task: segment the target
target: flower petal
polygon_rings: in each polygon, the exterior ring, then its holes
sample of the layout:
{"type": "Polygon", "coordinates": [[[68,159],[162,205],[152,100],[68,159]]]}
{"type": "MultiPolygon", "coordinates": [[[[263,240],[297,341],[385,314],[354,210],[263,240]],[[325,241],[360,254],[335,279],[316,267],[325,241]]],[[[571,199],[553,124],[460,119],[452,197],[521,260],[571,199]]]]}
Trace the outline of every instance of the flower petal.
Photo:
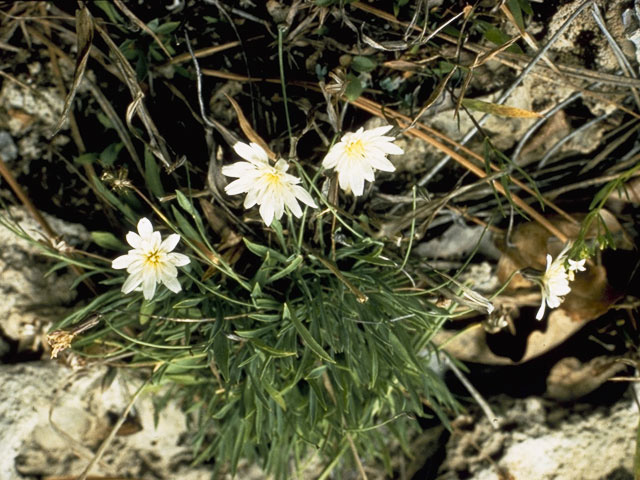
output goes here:
{"type": "Polygon", "coordinates": [[[145,257],[141,256],[135,256],[128,266],[126,271],[130,274],[131,274],[139,272],[143,272],[145,269],[145,257]]]}
{"type": "Polygon", "coordinates": [[[274,206],[272,202],[264,202],[260,207],[259,212],[266,226],[270,226],[273,220],[274,216],[274,210],[275,212],[274,206]]]}
{"type": "Polygon", "coordinates": [[[294,192],[284,192],[284,203],[291,212],[296,218],[300,218],[302,214],[302,211],[293,193],[294,192]]]}
{"type": "Polygon", "coordinates": [[[249,189],[245,198],[243,206],[247,209],[248,209],[254,206],[258,201],[260,192],[258,189],[254,188],[253,189],[249,189]]]}
{"type": "Polygon", "coordinates": [[[294,195],[301,201],[307,205],[313,208],[318,208],[317,205],[311,196],[308,191],[300,186],[296,185],[293,188],[294,195]]]}
{"type": "Polygon", "coordinates": [[[156,281],[155,275],[147,275],[143,277],[142,283],[143,295],[146,300],[151,300],[155,294],[156,286],[157,282],[156,281]]]}
{"type": "Polygon", "coordinates": [[[536,315],[536,319],[538,320],[542,320],[545,310],[545,300],[543,297],[541,304],[541,305],[536,315]]]}
{"type": "Polygon", "coordinates": [[[234,195],[238,194],[245,193],[252,189],[254,179],[250,177],[246,177],[244,178],[240,178],[228,184],[225,188],[225,192],[229,195],[234,195]]]}
{"type": "Polygon", "coordinates": [[[236,178],[243,178],[248,175],[256,171],[256,166],[248,162],[237,162],[230,165],[223,166],[221,172],[222,170],[223,175],[236,178]]]}
{"type": "Polygon", "coordinates": [[[168,254],[167,255],[168,261],[170,262],[177,267],[183,266],[188,264],[190,263],[190,259],[189,257],[185,255],[180,253],[173,252],[168,254]]]}
{"type": "Polygon", "coordinates": [[[133,259],[127,254],[119,257],[118,257],[112,261],[112,268],[117,269],[123,269],[127,268],[132,261],[133,259]]]}
{"type": "Polygon", "coordinates": [[[143,276],[141,272],[130,275],[122,285],[121,290],[124,294],[128,294],[136,288],[141,284],[143,280],[143,276]]]}
{"type": "MultiPolygon", "coordinates": [[[[394,127],[391,125],[387,125],[385,126],[378,127],[365,131],[367,132],[362,132],[364,137],[378,137],[382,136],[394,127]]],[[[360,132],[364,129],[361,127],[360,132]]]]}
{"type": "Polygon", "coordinates": [[[130,246],[134,248],[139,248],[142,242],[142,238],[136,233],[131,231],[126,234],[126,239],[130,246]]]}
{"type": "Polygon", "coordinates": [[[176,234],[171,234],[163,241],[162,242],[159,249],[165,252],[171,252],[177,245],[180,240],[180,235],[176,234]]]}
{"type": "Polygon", "coordinates": [[[234,150],[239,156],[252,163],[268,163],[268,157],[266,152],[259,145],[254,143],[248,144],[241,142],[237,142],[233,147],[234,150]]]}
{"type": "Polygon", "coordinates": [[[145,217],[144,217],[140,219],[138,223],[137,228],[139,234],[143,239],[149,236],[153,233],[153,227],[150,221],[145,217]]]}
{"type": "Polygon", "coordinates": [[[177,277],[178,272],[176,266],[169,262],[159,265],[159,277],[162,282],[167,278],[173,278],[177,277]]]}
{"type": "Polygon", "coordinates": [[[175,293],[177,293],[181,291],[181,285],[177,278],[173,277],[169,277],[165,278],[162,278],[162,283],[170,290],[175,293]]]}
{"type": "Polygon", "coordinates": [[[387,172],[391,172],[395,171],[395,167],[386,157],[382,156],[371,156],[370,159],[370,163],[372,167],[378,170],[387,172]]]}

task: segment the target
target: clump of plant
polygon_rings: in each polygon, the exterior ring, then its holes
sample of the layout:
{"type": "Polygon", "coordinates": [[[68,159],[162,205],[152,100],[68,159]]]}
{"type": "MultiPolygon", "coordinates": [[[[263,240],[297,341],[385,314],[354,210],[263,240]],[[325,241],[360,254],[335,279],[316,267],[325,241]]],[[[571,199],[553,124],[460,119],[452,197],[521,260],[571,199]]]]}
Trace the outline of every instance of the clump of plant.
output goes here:
{"type": "MultiPolygon", "coordinates": [[[[429,340],[451,312],[434,304],[438,290],[420,287],[405,269],[405,261],[385,241],[372,238],[364,215],[343,209],[362,194],[365,182],[374,181],[374,170],[395,170],[387,155],[404,153],[387,134],[391,126],[346,133],[329,151],[323,164],[332,170],[306,167],[294,159],[281,159],[253,132],[253,143],[236,142],[232,148],[243,160],[223,166],[222,174],[233,179],[225,188],[228,195],[247,194],[225,237],[213,232],[187,187],[176,190],[170,201],[160,202],[145,195],[129,178],[108,178],[115,191],[103,190],[113,200],[134,192],[141,201],[137,224],[126,236],[129,247],[110,261],[81,262],[85,271],[102,273],[105,291],[73,315],[63,320],[51,337],[56,354],[71,343],[77,355],[93,357],[98,344],[102,361],[127,357],[129,366],[148,370],[150,390],[166,387],[156,399],[159,408],[170,399],[179,398],[194,425],[194,450],[197,461],[215,459],[216,468],[228,468],[233,474],[241,457],[258,463],[279,479],[302,473],[312,454],[321,454],[327,474],[340,464],[378,457],[390,468],[389,435],[409,453],[407,439],[418,418],[435,414],[446,422],[446,411],[456,409],[456,402],[429,365],[436,351],[429,340]],[[90,318],[93,328],[77,337],[72,330],[90,318]],[[338,201],[330,201],[322,186],[326,185],[338,201]]],[[[148,168],[148,184],[163,183],[157,168],[148,168]]],[[[115,246],[120,240],[102,233],[101,244],[115,246]]],[[[113,201],[125,219],[132,211],[120,201],[113,201]]]]}

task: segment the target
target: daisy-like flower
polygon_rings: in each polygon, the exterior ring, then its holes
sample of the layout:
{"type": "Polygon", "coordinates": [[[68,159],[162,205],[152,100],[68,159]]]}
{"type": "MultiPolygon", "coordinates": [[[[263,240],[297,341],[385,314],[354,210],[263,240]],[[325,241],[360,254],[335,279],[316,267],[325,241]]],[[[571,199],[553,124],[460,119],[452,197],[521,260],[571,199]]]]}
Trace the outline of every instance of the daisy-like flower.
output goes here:
{"type": "Polygon", "coordinates": [[[177,277],[177,267],[186,265],[191,261],[186,255],[172,252],[180,240],[180,236],[176,234],[170,234],[163,242],[160,232],[154,231],[151,222],[146,218],[142,218],[138,223],[137,227],[138,233],[130,232],[126,235],[127,242],[133,247],[128,253],[113,260],[112,269],[127,269],[129,276],[122,286],[122,292],[126,294],[132,291],[141,285],[143,293],[145,299],[149,300],[153,298],[158,283],[162,283],[172,292],[177,293],[182,289],[177,277]]]}
{"type": "Polygon", "coordinates": [[[356,197],[363,194],[365,181],[374,181],[374,170],[379,170],[389,172],[395,171],[395,167],[387,158],[387,154],[404,154],[403,150],[393,143],[394,137],[383,135],[393,127],[389,125],[364,131],[362,127],[355,132],[347,132],[330,150],[324,159],[322,165],[326,168],[332,168],[337,171],[340,188],[346,191],[351,191],[356,197]]]}
{"type": "Polygon", "coordinates": [[[316,204],[308,192],[300,186],[300,179],[286,172],[289,166],[285,159],[279,159],[274,166],[270,164],[267,154],[262,147],[255,143],[246,144],[238,141],[233,147],[235,152],[246,161],[233,164],[222,168],[222,174],[238,179],[228,184],[225,188],[226,193],[230,195],[245,193],[244,207],[248,209],[256,205],[260,205],[259,212],[265,224],[269,226],[274,219],[281,219],[285,205],[293,215],[299,218],[303,214],[298,200],[311,207],[317,208],[316,204]]]}
{"type": "Polygon", "coordinates": [[[564,266],[567,261],[566,254],[571,244],[567,244],[554,260],[551,255],[547,254],[546,259],[546,270],[539,281],[542,289],[542,300],[541,305],[536,315],[536,319],[540,320],[543,318],[545,310],[545,304],[552,308],[557,308],[564,300],[564,296],[568,294],[571,289],[569,285],[570,279],[568,269],[564,266]]]}

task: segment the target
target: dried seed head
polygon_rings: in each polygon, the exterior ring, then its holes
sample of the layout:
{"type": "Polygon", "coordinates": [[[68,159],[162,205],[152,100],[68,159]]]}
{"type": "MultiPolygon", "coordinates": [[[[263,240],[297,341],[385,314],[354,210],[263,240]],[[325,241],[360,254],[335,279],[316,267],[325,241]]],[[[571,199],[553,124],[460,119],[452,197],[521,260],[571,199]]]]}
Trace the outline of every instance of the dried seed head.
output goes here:
{"type": "Polygon", "coordinates": [[[76,333],[63,330],[57,330],[47,335],[47,340],[51,348],[51,358],[57,358],[58,353],[65,350],[70,347],[71,342],[72,342],[76,335],[76,333]]]}

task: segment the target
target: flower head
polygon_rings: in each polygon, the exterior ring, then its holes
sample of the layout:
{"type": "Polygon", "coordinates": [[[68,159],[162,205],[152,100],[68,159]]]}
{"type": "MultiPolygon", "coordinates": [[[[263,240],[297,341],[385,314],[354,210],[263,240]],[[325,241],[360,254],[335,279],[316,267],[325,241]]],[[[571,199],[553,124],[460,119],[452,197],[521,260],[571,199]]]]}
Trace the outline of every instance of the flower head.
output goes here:
{"type": "Polygon", "coordinates": [[[356,197],[363,194],[365,181],[374,181],[374,170],[392,172],[396,169],[387,158],[387,154],[404,154],[403,150],[393,143],[394,137],[382,135],[390,130],[393,126],[384,126],[365,131],[362,127],[355,132],[347,132],[330,150],[324,159],[322,165],[326,168],[333,168],[337,171],[340,188],[346,191],[351,191],[356,197]]]}
{"type": "Polygon", "coordinates": [[[298,218],[303,214],[297,200],[311,207],[318,208],[308,192],[299,185],[301,179],[285,172],[288,170],[288,163],[283,159],[279,159],[274,166],[270,164],[267,153],[256,143],[246,144],[238,141],[233,147],[236,153],[247,161],[243,162],[238,162],[222,168],[222,173],[227,176],[237,178],[225,187],[225,191],[230,195],[245,193],[244,207],[248,209],[256,204],[260,206],[259,211],[264,222],[268,227],[274,219],[278,219],[283,215],[285,206],[298,218]]]}
{"type": "Polygon", "coordinates": [[[536,319],[540,320],[543,318],[545,310],[545,303],[551,308],[557,308],[564,300],[564,296],[568,294],[571,289],[569,285],[569,273],[565,265],[567,261],[566,254],[571,244],[567,244],[554,260],[551,255],[547,254],[546,259],[547,263],[546,270],[540,279],[542,291],[542,300],[540,308],[537,313],[536,319]]]}
{"type": "Polygon", "coordinates": [[[171,252],[180,240],[180,235],[172,234],[162,241],[160,232],[154,231],[151,222],[146,218],[142,218],[138,223],[137,227],[138,233],[129,232],[126,237],[127,241],[133,248],[128,253],[113,260],[112,269],[127,269],[129,276],[122,286],[122,292],[126,294],[132,291],[141,285],[145,300],[149,300],[153,298],[158,283],[162,283],[175,294],[181,290],[181,286],[177,278],[177,267],[186,265],[191,261],[186,255],[171,252]]]}

